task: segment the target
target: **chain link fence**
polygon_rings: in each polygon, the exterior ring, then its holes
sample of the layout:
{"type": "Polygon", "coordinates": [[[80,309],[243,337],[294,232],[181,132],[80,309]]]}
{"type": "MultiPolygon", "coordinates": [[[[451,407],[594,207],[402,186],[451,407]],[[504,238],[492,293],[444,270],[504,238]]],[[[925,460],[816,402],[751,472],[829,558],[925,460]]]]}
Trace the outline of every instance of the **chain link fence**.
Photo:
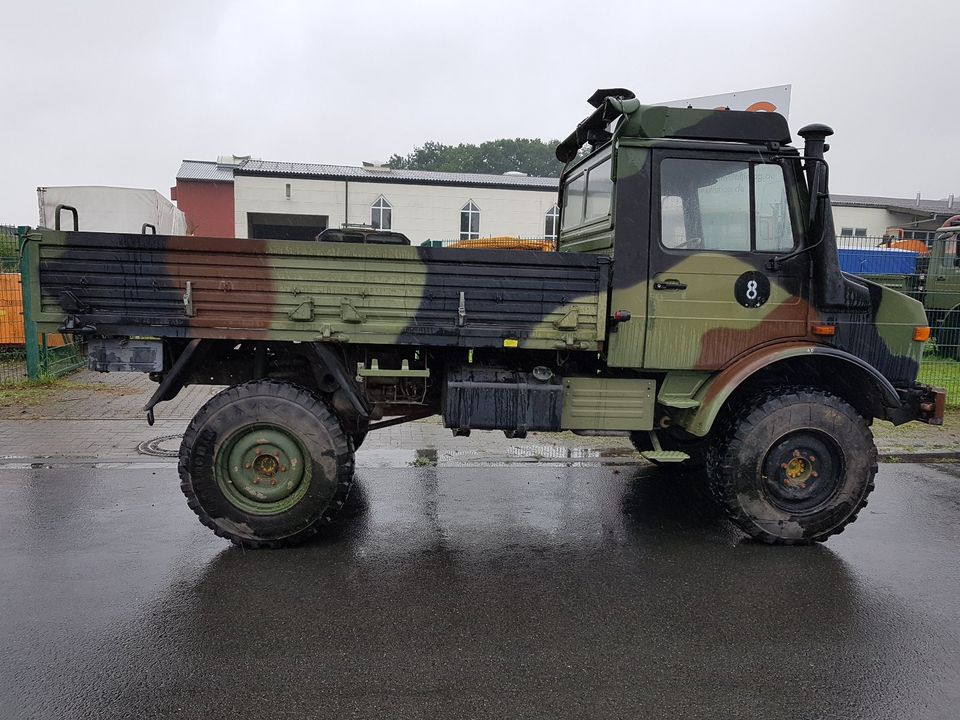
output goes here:
{"type": "Polygon", "coordinates": [[[948,405],[960,408],[960,297],[960,269],[956,235],[939,235],[931,239],[926,239],[840,236],[838,240],[841,269],[904,293],[923,303],[933,336],[926,345],[919,381],[947,389],[948,405]]]}
{"type": "Polygon", "coordinates": [[[26,380],[61,376],[82,366],[85,361],[83,344],[68,336],[60,334],[41,334],[31,333],[24,320],[22,286],[20,267],[19,240],[15,226],[0,225],[0,385],[15,384],[26,380]],[[28,340],[35,336],[36,352],[28,352],[28,340]]]}
{"type": "Polygon", "coordinates": [[[23,381],[27,376],[27,370],[24,343],[24,330],[19,268],[19,255],[16,228],[0,225],[0,386],[23,381]]]}

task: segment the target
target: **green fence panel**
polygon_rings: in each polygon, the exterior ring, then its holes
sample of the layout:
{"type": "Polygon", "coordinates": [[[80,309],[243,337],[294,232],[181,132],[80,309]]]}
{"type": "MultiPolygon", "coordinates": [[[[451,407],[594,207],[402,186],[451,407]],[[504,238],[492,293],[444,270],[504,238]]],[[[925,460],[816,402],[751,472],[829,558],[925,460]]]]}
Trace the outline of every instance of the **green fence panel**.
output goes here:
{"type": "Polygon", "coordinates": [[[0,386],[23,381],[27,376],[26,356],[23,333],[24,327],[20,283],[18,241],[15,227],[0,225],[0,386]]]}
{"type": "Polygon", "coordinates": [[[0,385],[7,385],[44,377],[58,377],[85,365],[85,349],[82,342],[73,337],[59,334],[38,334],[35,326],[29,319],[29,286],[29,269],[20,257],[20,245],[27,228],[18,228],[8,225],[0,225],[0,385]]]}
{"type": "Polygon", "coordinates": [[[838,236],[841,269],[907,294],[923,303],[933,336],[926,346],[919,379],[925,383],[947,389],[949,407],[960,407],[960,299],[960,260],[956,236],[938,235],[932,237],[930,232],[916,233],[900,230],[896,237],[838,236]]]}

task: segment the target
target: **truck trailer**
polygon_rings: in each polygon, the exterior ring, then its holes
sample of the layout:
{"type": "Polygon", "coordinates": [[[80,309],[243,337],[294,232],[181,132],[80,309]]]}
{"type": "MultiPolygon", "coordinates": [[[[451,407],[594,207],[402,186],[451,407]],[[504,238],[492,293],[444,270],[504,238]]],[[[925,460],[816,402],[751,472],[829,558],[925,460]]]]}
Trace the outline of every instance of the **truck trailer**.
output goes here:
{"type": "Polygon", "coordinates": [[[928,328],[922,304],[891,289],[841,273],[829,199],[825,125],[805,126],[803,152],[792,146],[786,119],[777,114],[642,105],[628,89],[599,89],[589,100],[593,110],[557,148],[561,172],[559,252],[188,237],[39,228],[25,232],[23,248],[30,270],[29,313],[41,331],[71,333],[88,338],[90,367],[100,371],[147,372],[159,385],[144,409],[152,423],[154,408],[190,384],[227,385],[193,417],[181,443],[178,474],[190,508],[217,534],[245,547],[277,547],[305,541],[336,515],[353,483],[353,459],[368,432],[437,414],[455,436],[497,429],[514,438],[536,430],[629,435],[642,456],[657,464],[696,464],[730,519],[748,535],[767,543],[800,544],[826,540],[855,519],[874,486],[878,457],[869,425],[873,421],[941,423],[946,393],[916,382],[928,328]]]}

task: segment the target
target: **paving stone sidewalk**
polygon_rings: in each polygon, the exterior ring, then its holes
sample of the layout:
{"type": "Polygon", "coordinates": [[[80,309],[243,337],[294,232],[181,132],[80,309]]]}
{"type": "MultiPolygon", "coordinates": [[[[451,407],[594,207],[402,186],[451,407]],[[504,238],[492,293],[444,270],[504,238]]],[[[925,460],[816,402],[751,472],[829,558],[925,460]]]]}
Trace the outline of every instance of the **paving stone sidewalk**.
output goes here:
{"type": "MultiPolygon", "coordinates": [[[[195,385],[184,389],[174,400],[157,406],[155,425],[148,426],[142,407],[157,386],[143,374],[131,373],[101,374],[83,370],[27,402],[0,403],[0,460],[45,459],[109,460],[156,459],[137,448],[154,440],[153,447],[167,454],[176,450],[181,436],[193,414],[220,389],[195,385]]],[[[532,433],[525,440],[509,439],[498,432],[478,432],[469,438],[454,438],[437,417],[371,432],[357,456],[358,466],[376,466],[518,462],[568,462],[575,461],[640,462],[626,437],[583,438],[569,433],[532,433]]],[[[881,454],[887,459],[946,455],[957,452],[960,441],[960,424],[952,415],[942,428],[913,423],[895,429],[887,423],[876,423],[874,431],[881,454]]]]}

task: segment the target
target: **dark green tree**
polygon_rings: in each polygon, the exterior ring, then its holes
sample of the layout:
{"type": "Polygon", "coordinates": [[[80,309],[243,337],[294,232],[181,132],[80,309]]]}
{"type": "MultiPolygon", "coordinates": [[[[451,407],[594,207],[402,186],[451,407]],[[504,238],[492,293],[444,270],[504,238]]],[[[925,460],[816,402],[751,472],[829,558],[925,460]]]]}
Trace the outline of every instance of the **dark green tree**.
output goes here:
{"type": "Polygon", "coordinates": [[[468,144],[448,145],[431,141],[417,147],[405,157],[395,153],[389,160],[389,165],[395,169],[423,170],[445,172],[500,174],[511,171],[519,171],[533,176],[558,177],[563,167],[553,154],[558,141],[546,141],[538,139],[517,138],[487,141],[478,145],[468,144]]]}

